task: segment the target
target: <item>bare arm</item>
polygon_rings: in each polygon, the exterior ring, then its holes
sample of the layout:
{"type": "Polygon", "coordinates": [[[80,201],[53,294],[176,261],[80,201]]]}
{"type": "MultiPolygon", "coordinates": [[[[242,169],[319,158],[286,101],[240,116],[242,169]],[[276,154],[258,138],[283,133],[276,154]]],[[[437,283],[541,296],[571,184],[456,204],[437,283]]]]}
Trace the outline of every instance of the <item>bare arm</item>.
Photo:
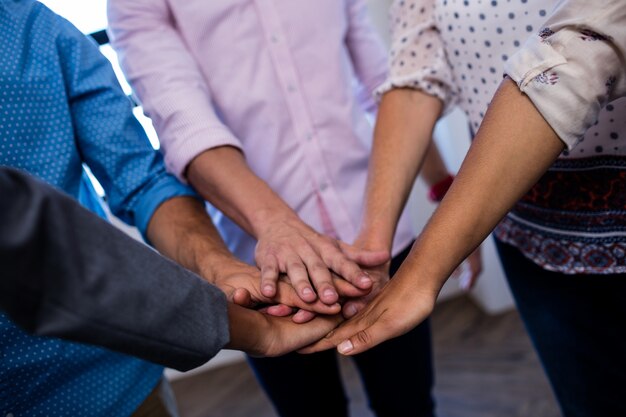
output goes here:
{"type": "Polygon", "coordinates": [[[309,303],[302,300],[296,293],[292,286],[283,280],[278,281],[276,294],[270,298],[260,293],[258,285],[260,274],[259,270],[236,259],[228,250],[205,210],[203,204],[194,198],[186,197],[179,197],[168,200],[160,205],[152,217],[148,226],[147,235],[156,249],[166,256],[199,275],[225,292],[229,301],[246,306],[281,303],[290,307],[301,308],[323,314],[336,314],[341,308],[335,303],[328,305],[317,300],[309,303]]]}
{"type": "Polygon", "coordinates": [[[372,284],[358,266],[359,259],[350,259],[339,250],[338,243],[316,233],[299,219],[296,215],[269,187],[249,169],[241,152],[237,150],[241,143],[217,115],[212,100],[212,91],[198,67],[195,57],[189,52],[178,30],[176,19],[165,0],[140,0],[132,1],[113,0],[108,3],[111,38],[120,55],[121,63],[146,112],[153,120],[170,170],[181,179],[186,171],[190,181],[202,195],[258,240],[256,259],[262,273],[260,289],[266,297],[275,296],[279,272],[287,273],[303,301],[312,302],[319,297],[324,303],[333,304],[338,300],[337,289],[333,285],[330,269],[358,287],[368,291],[372,284]],[[163,53],[167,53],[168,59],[163,60],[163,53]]]}
{"type": "MultiPolygon", "coordinates": [[[[391,252],[395,229],[425,155],[430,145],[434,125],[442,109],[441,100],[413,89],[395,89],[384,94],[380,104],[374,136],[373,150],[370,160],[366,190],[364,212],[359,233],[354,243],[355,247],[391,252]]],[[[344,317],[351,317],[364,307],[383,287],[389,279],[389,262],[368,269],[373,281],[372,291],[366,296],[351,300],[344,305],[343,311],[344,317]]],[[[432,161],[429,172],[434,177],[438,168],[437,161],[432,161]]],[[[443,164],[440,158],[439,163],[443,164]]]]}
{"type": "Polygon", "coordinates": [[[503,83],[494,98],[478,133],[452,187],[418,239],[409,256],[395,277],[367,308],[310,350],[319,350],[337,346],[341,353],[354,354],[364,351],[388,339],[403,334],[424,320],[431,313],[437,295],[448,276],[468,254],[476,248],[512,206],[541,176],[564,149],[563,143],[526,96],[521,93],[513,82],[507,79],[503,83]]]}
{"type": "Polygon", "coordinates": [[[300,220],[295,212],[290,208],[260,179],[249,169],[241,152],[229,146],[215,148],[202,153],[191,162],[187,174],[190,181],[201,194],[258,240],[255,256],[257,264],[261,269],[261,292],[270,298],[275,292],[275,285],[280,273],[286,273],[301,299],[310,303],[317,299],[316,292],[323,303],[332,304],[337,302],[339,295],[333,284],[331,270],[365,291],[371,287],[371,279],[358,267],[357,263],[379,263],[385,260],[386,253],[359,252],[352,260],[342,253],[338,242],[318,233],[300,220]]]}
{"type": "Polygon", "coordinates": [[[366,248],[390,250],[396,226],[431,140],[433,128],[442,110],[441,100],[416,90],[406,89],[394,89],[385,94],[381,100],[375,132],[373,149],[369,169],[364,214],[358,241],[366,248]]]}

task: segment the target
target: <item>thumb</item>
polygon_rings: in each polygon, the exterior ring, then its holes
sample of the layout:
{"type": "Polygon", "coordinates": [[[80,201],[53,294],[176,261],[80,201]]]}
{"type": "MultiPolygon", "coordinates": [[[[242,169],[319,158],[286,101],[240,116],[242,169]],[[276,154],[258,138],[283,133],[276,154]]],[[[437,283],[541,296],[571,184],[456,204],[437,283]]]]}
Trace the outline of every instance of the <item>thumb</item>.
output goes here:
{"type": "Polygon", "coordinates": [[[241,288],[237,288],[230,294],[229,301],[241,306],[249,308],[253,307],[253,303],[252,298],[250,293],[247,289],[241,288]]]}

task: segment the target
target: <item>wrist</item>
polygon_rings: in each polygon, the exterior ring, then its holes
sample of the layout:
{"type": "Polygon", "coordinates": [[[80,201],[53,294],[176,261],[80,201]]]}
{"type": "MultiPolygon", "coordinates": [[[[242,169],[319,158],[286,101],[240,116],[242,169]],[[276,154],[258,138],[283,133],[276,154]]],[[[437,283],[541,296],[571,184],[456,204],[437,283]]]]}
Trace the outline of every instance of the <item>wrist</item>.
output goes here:
{"type": "Polygon", "coordinates": [[[309,229],[292,209],[285,205],[284,207],[268,208],[257,211],[252,219],[252,225],[254,237],[258,240],[263,236],[273,231],[276,231],[277,225],[285,225],[299,229],[309,229]]]}
{"type": "Polygon", "coordinates": [[[363,225],[353,244],[356,247],[367,250],[374,251],[385,251],[390,252],[392,246],[394,234],[391,232],[389,227],[377,227],[373,222],[366,225],[363,225]]]}
{"type": "Polygon", "coordinates": [[[233,266],[241,262],[226,250],[220,248],[211,250],[198,251],[195,256],[195,263],[197,266],[196,272],[204,279],[215,286],[222,277],[229,275],[233,266]]]}
{"type": "Polygon", "coordinates": [[[228,312],[230,341],[224,348],[243,351],[252,356],[260,356],[264,354],[263,338],[270,333],[269,324],[262,314],[256,311],[239,306],[232,303],[228,303],[228,312]]]}

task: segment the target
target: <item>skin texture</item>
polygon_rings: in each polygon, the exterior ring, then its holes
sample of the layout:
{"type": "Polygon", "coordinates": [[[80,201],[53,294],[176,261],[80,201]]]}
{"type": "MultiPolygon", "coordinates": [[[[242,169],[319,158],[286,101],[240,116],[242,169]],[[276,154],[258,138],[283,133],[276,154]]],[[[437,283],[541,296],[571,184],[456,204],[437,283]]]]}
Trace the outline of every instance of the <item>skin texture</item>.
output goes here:
{"type": "MultiPolygon", "coordinates": [[[[304,302],[296,293],[292,285],[284,279],[278,280],[276,295],[270,299],[259,291],[258,283],[260,278],[260,270],[239,261],[230,254],[199,200],[187,197],[169,199],[159,207],[149,223],[147,235],[151,242],[160,252],[196,273],[225,292],[230,302],[228,306],[230,341],[227,347],[258,356],[276,356],[287,353],[318,340],[340,323],[340,305],[336,303],[329,305],[318,300],[308,303],[304,302]],[[283,315],[293,314],[291,305],[324,314],[317,318],[305,316],[306,324],[296,324],[291,318],[273,317],[246,307],[252,307],[276,302],[283,303],[272,307],[283,315]]],[[[348,287],[347,292],[355,295],[363,293],[348,287]]]]}
{"type": "MultiPolygon", "coordinates": [[[[406,203],[416,177],[419,172],[426,185],[433,186],[448,176],[448,171],[432,138],[434,127],[441,114],[443,106],[439,99],[412,89],[393,89],[382,97],[378,113],[366,191],[364,214],[359,234],[353,246],[365,249],[390,251],[399,218],[406,203]]],[[[369,273],[374,282],[371,292],[366,296],[346,302],[342,312],[346,318],[352,317],[369,303],[389,281],[389,263],[370,269],[369,273]]],[[[468,272],[462,278],[461,285],[463,289],[470,290],[483,268],[479,249],[468,258],[468,272]]]]}
{"type": "Polygon", "coordinates": [[[507,212],[551,165],[563,150],[565,146],[526,96],[522,94],[512,81],[505,79],[494,97],[480,129],[450,190],[419,237],[410,254],[395,277],[365,309],[317,343],[302,351],[311,352],[336,347],[341,354],[352,355],[362,352],[388,339],[404,334],[425,319],[432,311],[437,295],[446,280],[463,259],[473,251],[492,230],[507,212]]]}
{"type": "Polygon", "coordinates": [[[291,283],[303,301],[311,303],[318,299],[329,305],[335,304],[344,293],[339,292],[333,281],[332,272],[350,282],[354,288],[369,291],[372,286],[372,280],[359,265],[366,267],[379,265],[390,257],[387,251],[374,252],[358,250],[318,233],[301,221],[293,210],[259,178],[249,169],[241,152],[231,146],[223,146],[203,152],[190,163],[187,172],[188,179],[201,195],[258,240],[255,256],[256,262],[261,270],[260,286],[262,294],[270,298],[275,297],[279,276],[287,274],[291,283]]]}
{"type": "MultiPolygon", "coordinates": [[[[273,310],[282,315],[292,314],[292,306],[323,314],[337,314],[340,310],[339,303],[325,304],[318,300],[306,303],[297,295],[292,285],[284,279],[277,281],[277,290],[274,297],[266,297],[259,289],[260,271],[256,268],[239,261],[228,250],[207,214],[202,203],[194,198],[180,197],[165,201],[155,212],[148,226],[147,237],[158,251],[199,275],[225,292],[229,301],[248,307],[257,307],[261,304],[283,304],[282,308],[273,310]]],[[[350,295],[361,295],[365,292],[350,287],[343,290],[350,295]]],[[[341,282],[338,287],[343,288],[341,282]]]]}
{"type": "Polygon", "coordinates": [[[340,315],[330,316],[318,316],[304,325],[295,323],[289,318],[274,317],[252,310],[241,307],[234,304],[229,304],[228,311],[230,326],[230,342],[225,348],[241,350],[253,356],[275,357],[286,354],[311,343],[321,338],[340,323],[342,319],[340,315]]]}

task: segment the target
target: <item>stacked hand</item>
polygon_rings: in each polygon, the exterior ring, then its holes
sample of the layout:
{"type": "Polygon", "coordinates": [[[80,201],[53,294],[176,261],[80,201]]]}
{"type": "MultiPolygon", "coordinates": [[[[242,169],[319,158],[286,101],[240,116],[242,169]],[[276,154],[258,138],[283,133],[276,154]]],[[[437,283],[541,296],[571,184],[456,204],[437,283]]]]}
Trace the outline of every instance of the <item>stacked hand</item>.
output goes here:
{"type": "Polygon", "coordinates": [[[324,304],[335,304],[341,296],[346,296],[347,285],[337,289],[337,281],[333,279],[333,273],[342,278],[355,289],[369,291],[372,286],[372,280],[359,265],[374,266],[388,260],[388,253],[383,251],[376,252],[360,250],[318,233],[298,219],[288,220],[282,219],[268,223],[258,235],[258,242],[255,254],[256,263],[261,270],[261,292],[268,297],[274,297],[276,293],[276,286],[281,274],[286,274],[302,300],[306,302],[312,302],[319,298],[324,304]]]}
{"type": "MultiPolygon", "coordinates": [[[[231,308],[237,315],[258,324],[243,333],[242,341],[233,340],[233,344],[254,355],[271,356],[279,355],[298,349],[303,353],[310,353],[337,347],[342,354],[350,355],[362,352],[390,338],[404,334],[429,316],[433,309],[438,289],[428,291],[413,284],[413,280],[399,277],[390,282],[388,255],[383,256],[381,251],[369,252],[322,237],[324,242],[342,250],[342,262],[357,265],[357,260],[370,262],[367,267],[360,263],[356,275],[366,276],[371,282],[369,289],[359,289],[327,267],[323,275],[330,275],[330,283],[324,277],[322,282],[336,291],[335,302],[329,303],[317,296],[302,298],[291,276],[280,272],[277,279],[271,278],[273,286],[273,296],[269,296],[263,292],[261,287],[266,284],[259,269],[243,263],[231,260],[214,283],[226,293],[229,301],[235,304],[231,308]],[[343,320],[340,316],[351,319],[335,329],[343,320]]],[[[476,251],[467,261],[470,268],[466,273],[466,285],[472,286],[481,268],[480,252],[476,251]]],[[[306,279],[305,285],[318,288],[310,276],[297,276],[296,280],[306,279]]],[[[296,272],[303,268],[306,275],[308,270],[303,266],[295,266],[296,272]]],[[[290,246],[282,248],[289,254],[290,246]]],[[[347,270],[355,271],[350,264],[347,270]]]]}

